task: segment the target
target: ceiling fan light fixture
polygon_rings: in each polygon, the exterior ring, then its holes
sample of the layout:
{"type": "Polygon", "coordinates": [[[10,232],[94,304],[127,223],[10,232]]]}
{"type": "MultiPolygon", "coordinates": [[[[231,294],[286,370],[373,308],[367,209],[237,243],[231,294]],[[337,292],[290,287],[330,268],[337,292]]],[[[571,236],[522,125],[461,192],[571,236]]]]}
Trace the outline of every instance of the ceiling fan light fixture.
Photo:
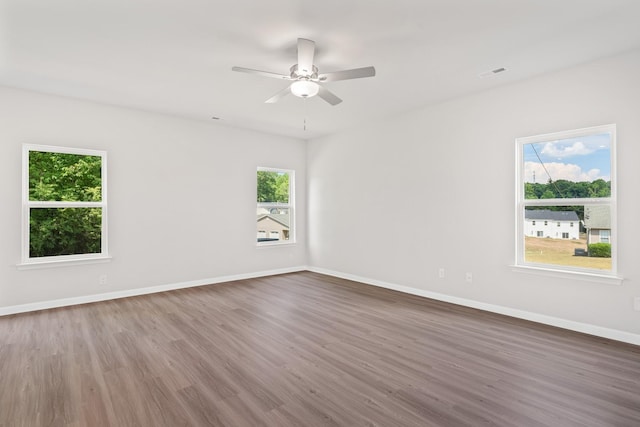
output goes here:
{"type": "Polygon", "coordinates": [[[319,90],[319,85],[312,81],[303,79],[294,82],[291,86],[291,93],[296,96],[303,98],[313,97],[318,94],[319,90]]]}
{"type": "Polygon", "coordinates": [[[316,96],[333,106],[340,104],[342,100],[326,88],[320,85],[320,83],[363,78],[375,76],[376,72],[373,66],[331,72],[319,75],[318,68],[313,64],[315,53],[315,42],[307,39],[298,38],[297,44],[298,62],[290,67],[288,75],[234,66],[232,71],[249,73],[291,82],[289,86],[281,90],[264,102],[271,104],[277,102],[290,93],[303,99],[316,96]]]}

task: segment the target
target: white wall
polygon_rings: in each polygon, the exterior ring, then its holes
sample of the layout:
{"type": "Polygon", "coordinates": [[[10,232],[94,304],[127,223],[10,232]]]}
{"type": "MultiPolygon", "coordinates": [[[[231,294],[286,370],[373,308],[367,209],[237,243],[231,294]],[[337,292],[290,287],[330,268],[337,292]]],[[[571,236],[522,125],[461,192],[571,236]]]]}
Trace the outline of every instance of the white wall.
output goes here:
{"type": "Polygon", "coordinates": [[[0,87],[0,308],[10,306],[142,288],[299,267],[306,265],[306,145],[303,141],[226,127],[219,124],[194,121],[0,87]],[[31,143],[107,150],[108,157],[109,240],[112,263],[20,271],[16,269],[21,253],[21,148],[23,143],[31,143]],[[296,170],[298,244],[279,247],[256,248],[256,169],[259,165],[296,170]],[[98,277],[107,274],[108,286],[99,285],[98,277]]]}
{"type": "Polygon", "coordinates": [[[639,227],[640,198],[637,186],[640,180],[640,50],[557,72],[456,100],[362,128],[310,141],[308,151],[309,264],[317,269],[419,291],[424,291],[579,323],[631,334],[640,334],[640,312],[633,311],[633,297],[640,296],[639,227]],[[617,123],[618,147],[618,177],[619,273],[626,278],[622,286],[514,273],[509,267],[514,262],[515,138],[611,123],[617,123]],[[472,284],[465,281],[465,272],[473,272],[472,284]],[[439,267],[445,268],[445,279],[438,279],[439,267]]]}
{"type": "Polygon", "coordinates": [[[640,231],[636,220],[640,207],[636,184],[640,181],[640,84],[640,50],[460,99],[305,144],[296,140],[194,121],[0,87],[0,313],[4,307],[166,285],[302,267],[307,264],[318,269],[422,291],[632,334],[640,335],[640,313],[632,310],[633,297],[640,296],[638,249],[640,231]],[[619,272],[627,280],[620,286],[515,273],[509,268],[514,259],[514,214],[515,138],[609,123],[618,124],[619,272]],[[107,150],[109,158],[109,232],[112,263],[25,271],[15,269],[20,260],[20,209],[21,149],[23,142],[107,150]],[[297,246],[255,248],[255,172],[257,165],[297,170],[297,246]],[[98,285],[98,277],[106,273],[109,285],[98,285]],[[473,283],[464,282],[465,272],[473,272],[473,283]],[[440,266],[446,270],[445,279],[437,279],[440,266]]]}

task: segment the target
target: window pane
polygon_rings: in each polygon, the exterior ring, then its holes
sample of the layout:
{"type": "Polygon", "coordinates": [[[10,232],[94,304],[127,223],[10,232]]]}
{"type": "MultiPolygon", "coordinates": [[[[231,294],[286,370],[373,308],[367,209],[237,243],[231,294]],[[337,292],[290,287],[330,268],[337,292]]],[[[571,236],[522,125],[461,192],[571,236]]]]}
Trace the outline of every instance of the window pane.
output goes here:
{"type": "Polygon", "coordinates": [[[290,223],[291,221],[289,208],[276,207],[267,205],[262,205],[257,208],[257,238],[258,242],[277,241],[289,240],[290,230],[290,223]]]}
{"type": "Polygon", "coordinates": [[[535,199],[598,198],[611,196],[611,134],[607,132],[578,137],[574,137],[550,141],[524,144],[523,150],[524,171],[524,199],[535,199]]]}
{"type": "Polygon", "coordinates": [[[30,228],[29,257],[39,257],[101,253],[102,208],[31,208],[30,213],[30,228]]]}
{"type": "Polygon", "coordinates": [[[289,174],[285,172],[269,171],[258,171],[257,172],[257,203],[289,203],[289,174]]]}
{"type": "Polygon", "coordinates": [[[87,201],[98,202],[102,200],[102,183],[101,170],[102,158],[97,156],[35,151],[29,151],[29,200],[34,201],[87,201]]]}
{"type": "Polygon", "coordinates": [[[602,234],[600,230],[604,230],[610,234],[610,216],[606,216],[602,208],[609,212],[609,206],[563,206],[527,207],[524,211],[524,261],[528,263],[549,264],[578,268],[605,270],[611,270],[610,245],[608,250],[609,256],[601,256],[601,251],[589,245],[594,243],[596,232],[598,237],[598,243],[603,243],[600,238],[602,234]],[[598,226],[603,228],[594,229],[596,214],[598,226]]]}

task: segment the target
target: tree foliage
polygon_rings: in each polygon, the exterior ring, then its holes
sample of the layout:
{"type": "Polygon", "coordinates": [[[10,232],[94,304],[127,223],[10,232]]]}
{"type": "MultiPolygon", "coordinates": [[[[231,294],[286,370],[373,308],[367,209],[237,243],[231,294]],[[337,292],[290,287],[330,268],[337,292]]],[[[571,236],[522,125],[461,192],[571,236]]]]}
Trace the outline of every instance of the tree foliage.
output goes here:
{"type": "Polygon", "coordinates": [[[560,199],[573,198],[595,198],[610,197],[611,193],[611,182],[600,179],[590,182],[576,182],[565,180],[550,181],[545,184],[525,182],[525,199],[543,199],[556,198],[560,199]]]}
{"type": "MultiPolygon", "coordinates": [[[[101,174],[102,158],[98,156],[33,151],[29,152],[29,201],[71,202],[98,202],[102,200],[102,178],[101,174]]],[[[94,207],[31,207],[30,212],[30,257],[36,257],[91,253],[101,253],[102,209],[94,207]]]]}
{"type": "Polygon", "coordinates": [[[271,171],[257,171],[257,202],[262,203],[289,203],[289,174],[287,173],[271,171]]]}
{"type": "MultiPolygon", "coordinates": [[[[599,179],[592,182],[576,182],[565,180],[550,181],[545,184],[537,183],[530,183],[526,182],[524,187],[525,199],[564,199],[593,198],[610,197],[611,193],[611,182],[599,179]]],[[[528,206],[526,209],[530,210],[543,209],[555,211],[575,211],[580,219],[584,220],[584,205],[578,205],[574,206],[528,206]]]]}
{"type": "Polygon", "coordinates": [[[30,257],[35,257],[99,253],[101,253],[102,208],[32,208],[30,215],[30,257]]]}

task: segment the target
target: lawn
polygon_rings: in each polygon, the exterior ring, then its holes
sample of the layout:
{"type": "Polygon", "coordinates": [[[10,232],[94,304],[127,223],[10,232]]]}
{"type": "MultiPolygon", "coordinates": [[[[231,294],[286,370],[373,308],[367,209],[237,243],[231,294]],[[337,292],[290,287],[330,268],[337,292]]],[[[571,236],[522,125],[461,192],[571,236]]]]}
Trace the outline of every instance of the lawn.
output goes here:
{"type": "Polygon", "coordinates": [[[574,251],[576,248],[587,249],[586,238],[574,239],[573,240],[563,239],[542,238],[525,236],[525,261],[529,262],[560,265],[594,269],[611,270],[611,258],[599,258],[583,256],[575,256],[574,251]]]}

